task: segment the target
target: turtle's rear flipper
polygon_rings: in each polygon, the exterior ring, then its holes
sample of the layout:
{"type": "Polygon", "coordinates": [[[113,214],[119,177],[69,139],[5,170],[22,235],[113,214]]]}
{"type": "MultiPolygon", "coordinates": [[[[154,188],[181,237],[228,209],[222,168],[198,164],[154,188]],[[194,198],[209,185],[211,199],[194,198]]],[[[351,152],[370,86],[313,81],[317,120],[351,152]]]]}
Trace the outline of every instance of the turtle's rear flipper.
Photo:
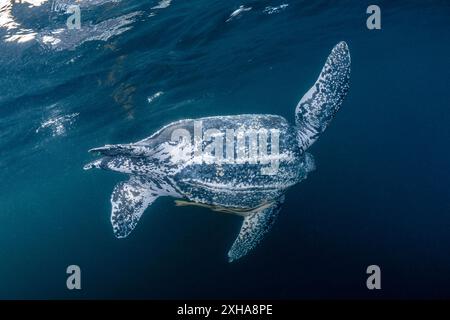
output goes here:
{"type": "Polygon", "coordinates": [[[238,236],[232,246],[228,253],[228,257],[229,263],[244,256],[254,248],[256,247],[263,237],[270,229],[275,221],[285,197],[282,197],[270,206],[264,206],[259,210],[245,217],[238,236]]]}
{"type": "Polygon", "coordinates": [[[114,233],[116,237],[121,238],[127,237],[135,227],[146,208],[150,205],[161,195],[155,185],[149,181],[136,177],[131,177],[129,181],[118,183],[114,189],[111,198],[112,210],[111,217],[111,221],[114,233]]]}

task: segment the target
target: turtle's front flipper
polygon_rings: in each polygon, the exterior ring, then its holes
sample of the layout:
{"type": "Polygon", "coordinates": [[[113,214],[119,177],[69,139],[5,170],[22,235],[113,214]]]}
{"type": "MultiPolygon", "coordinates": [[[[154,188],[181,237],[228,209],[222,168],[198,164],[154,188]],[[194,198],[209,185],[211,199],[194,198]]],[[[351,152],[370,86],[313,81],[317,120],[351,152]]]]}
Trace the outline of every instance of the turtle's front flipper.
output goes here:
{"type": "Polygon", "coordinates": [[[297,105],[295,112],[298,142],[302,152],[316,141],[320,134],[324,132],[339,109],[349,89],[351,59],[348,47],[345,42],[340,42],[334,47],[327,60],[316,82],[303,97],[297,105]]]}
{"type": "Polygon", "coordinates": [[[112,210],[111,217],[111,221],[114,233],[116,237],[121,238],[127,237],[135,227],[146,208],[150,205],[162,194],[155,184],[145,179],[138,177],[131,177],[129,181],[118,183],[114,189],[111,198],[112,210]]]}
{"type": "Polygon", "coordinates": [[[281,197],[270,206],[263,206],[260,210],[253,212],[245,217],[238,236],[232,246],[228,253],[228,257],[229,263],[244,256],[254,248],[256,247],[263,237],[270,229],[275,221],[285,197],[281,197]]]}

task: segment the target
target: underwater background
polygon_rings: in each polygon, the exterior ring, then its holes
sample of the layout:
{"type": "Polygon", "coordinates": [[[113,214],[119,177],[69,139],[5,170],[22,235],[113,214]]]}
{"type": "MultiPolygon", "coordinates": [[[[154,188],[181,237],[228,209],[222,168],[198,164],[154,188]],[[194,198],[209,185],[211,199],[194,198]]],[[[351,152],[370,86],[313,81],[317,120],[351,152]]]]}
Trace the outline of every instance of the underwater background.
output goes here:
{"type": "Polygon", "coordinates": [[[275,1],[195,0],[65,1],[25,0],[20,3],[0,1],[0,298],[152,298],[156,299],[239,298],[311,299],[316,298],[450,298],[450,69],[450,1],[375,1],[381,8],[382,30],[368,30],[366,9],[373,1],[275,1]],[[128,143],[143,139],[170,122],[186,118],[247,113],[278,114],[293,122],[295,105],[315,81],[332,47],[342,39],[348,43],[352,58],[351,90],[334,122],[309,150],[316,158],[317,171],[288,191],[278,221],[256,249],[235,263],[228,263],[226,254],[240,228],[241,218],[196,207],[175,207],[173,198],[161,198],[146,210],[134,232],[126,239],[115,239],[110,223],[110,195],[115,183],[128,178],[115,172],[83,171],[83,165],[94,158],[86,151],[105,144],[128,143]],[[81,10],[81,30],[68,30],[64,6],[77,3],[81,10]],[[66,289],[66,267],[72,264],[80,265],[82,290],[66,289]],[[366,289],[366,267],[373,264],[381,266],[381,290],[366,289]],[[250,9],[231,15],[240,5],[250,9]]]}

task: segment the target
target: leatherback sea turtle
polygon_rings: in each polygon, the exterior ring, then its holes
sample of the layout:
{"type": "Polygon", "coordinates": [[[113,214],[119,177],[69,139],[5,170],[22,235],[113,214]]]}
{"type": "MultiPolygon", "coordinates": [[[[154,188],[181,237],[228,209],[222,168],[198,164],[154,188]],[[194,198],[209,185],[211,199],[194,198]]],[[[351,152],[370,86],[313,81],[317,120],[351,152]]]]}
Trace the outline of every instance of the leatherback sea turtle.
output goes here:
{"type": "Polygon", "coordinates": [[[111,197],[112,211],[111,218],[114,234],[119,238],[127,237],[134,228],[143,213],[159,196],[174,196],[178,205],[191,204],[208,207],[217,211],[237,214],[243,216],[243,223],[238,236],[228,253],[229,262],[242,257],[255,247],[272,225],[280,209],[286,190],[307,177],[308,172],[314,169],[314,158],[305,151],[327,127],[340,107],[349,89],[350,69],[350,54],[346,42],[340,42],[332,50],[316,82],[300,101],[295,109],[295,126],[281,116],[249,114],[230,116],[220,116],[183,120],[171,123],[144,140],[129,144],[108,145],[89,150],[103,157],[86,165],[83,169],[99,168],[130,174],[130,180],[116,184],[111,197]]]}

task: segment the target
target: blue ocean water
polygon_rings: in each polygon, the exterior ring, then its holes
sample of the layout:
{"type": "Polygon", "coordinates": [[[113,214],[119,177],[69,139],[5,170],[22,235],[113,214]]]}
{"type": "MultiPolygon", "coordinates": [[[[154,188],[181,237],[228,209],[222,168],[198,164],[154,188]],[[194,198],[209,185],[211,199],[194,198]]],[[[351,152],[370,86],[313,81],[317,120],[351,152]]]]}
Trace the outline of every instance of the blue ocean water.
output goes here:
{"type": "Polygon", "coordinates": [[[68,15],[60,8],[76,2],[31,0],[20,3],[0,0],[0,298],[342,298],[450,298],[450,155],[449,96],[450,6],[448,1],[377,1],[382,13],[382,30],[367,30],[366,10],[372,1],[222,1],[214,0],[112,1],[104,0],[80,1],[81,30],[68,30],[65,24],[68,15]],[[143,139],[167,123],[185,118],[246,113],[278,114],[293,122],[295,105],[315,81],[331,48],[342,39],[348,43],[353,58],[350,92],[334,122],[310,149],[316,160],[317,169],[306,180],[288,191],[279,219],[262,243],[248,256],[229,265],[225,256],[240,228],[241,218],[196,207],[176,207],[171,198],[163,198],[147,209],[135,231],[126,239],[115,239],[110,223],[110,194],[115,184],[126,177],[112,172],[83,171],[83,165],[94,158],[86,150],[106,144],[127,143],[143,139]],[[66,287],[66,266],[78,264],[82,271],[82,291],[69,291],[66,287]],[[369,291],[366,287],[366,266],[378,264],[382,272],[382,291],[369,291]],[[252,9],[230,16],[241,5],[252,9]]]}

